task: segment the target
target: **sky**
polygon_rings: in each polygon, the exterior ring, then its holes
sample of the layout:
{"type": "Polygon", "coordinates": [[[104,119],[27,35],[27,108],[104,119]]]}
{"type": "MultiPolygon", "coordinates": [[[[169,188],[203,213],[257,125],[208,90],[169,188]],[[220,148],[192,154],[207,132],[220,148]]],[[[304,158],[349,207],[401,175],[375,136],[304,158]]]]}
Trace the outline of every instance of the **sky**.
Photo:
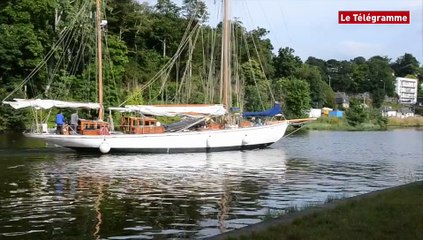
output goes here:
{"type": "MultiPolygon", "coordinates": [[[[262,27],[270,31],[268,37],[274,46],[276,54],[279,48],[288,47],[295,49],[295,55],[300,56],[304,61],[310,56],[327,60],[331,59],[344,60],[349,60],[362,55],[367,59],[375,55],[386,56],[394,61],[406,53],[411,53],[423,65],[423,0],[231,0],[231,18],[237,18],[249,30],[262,27]],[[347,10],[392,11],[410,11],[410,24],[338,24],[338,11],[349,11],[347,10]]],[[[204,0],[208,6],[208,10],[210,14],[209,24],[214,26],[222,19],[221,0],[204,0]]],[[[137,0],[141,2],[147,2],[151,5],[155,4],[157,0],[137,0]]],[[[179,5],[183,0],[171,0],[179,5]]]]}

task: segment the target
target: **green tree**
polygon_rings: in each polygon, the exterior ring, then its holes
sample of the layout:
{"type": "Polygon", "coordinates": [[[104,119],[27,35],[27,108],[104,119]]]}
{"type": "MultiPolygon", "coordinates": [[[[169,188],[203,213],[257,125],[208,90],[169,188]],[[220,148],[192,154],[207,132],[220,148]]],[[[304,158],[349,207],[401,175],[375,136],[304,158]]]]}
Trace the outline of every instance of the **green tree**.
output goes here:
{"type": "Polygon", "coordinates": [[[305,63],[309,65],[317,67],[321,75],[323,81],[328,81],[327,74],[327,66],[326,61],[325,61],[321,59],[310,56],[306,61],[305,63]]]}
{"type": "Polygon", "coordinates": [[[422,88],[423,82],[423,66],[420,66],[418,72],[418,97],[423,97],[423,86],[422,88]]]}
{"type": "Polygon", "coordinates": [[[411,75],[409,74],[416,76],[418,75],[419,67],[419,63],[417,59],[411,54],[410,53],[406,53],[402,56],[397,58],[397,59],[391,66],[395,73],[395,76],[400,77],[404,77],[407,75],[411,75]]]}
{"type": "Polygon", "coordinates": [[[373,56],[375,57],[370,58],[367,62],[369,69],[367,77],[368,81],[368,90],[372,97],[373,102],[373,106],[377,108],[381,107],[385,97],[385,95],[392,96],[394,95],[395,86],[394,84],[395,78],[394,78],[392,69],[390,67],[388,58],[377,56],[373,56]]]}
{"type": "Polygon", "coordinates": [[[250,61],[243,63],[241,67],[241,74],[244,81],[246,85],[254,85],[258,82],[266,80],[265,75],[261,69],[259,64],[255,61],[254,60],[250,60],[250,61]]]}
{"type": "Polygon", "coordinates": [[[309,85],[305,80],[301,80],[293,78],[291,79],[283,78],[276,81],[274,88],[276,93],[275,94],[275,99],[281,99],[284,107],[285,115],[290,118],[301,117],[305,116],[306,111],[310,109],[310,101],[311,103],[310,94],[310,89],[309,85]]]}
{"type": "Polygon", "coordinates": [[[350,98],[350,108],[346,110],[346,117],[347,121],[351,126],[355,126],[359,125],[363,123],[367,120],[367,114],[365,109],[358,99],[356,99],[352,98],[351,100],[350,98]]]}
{"type": "Polygon", "coordinates": [[[333,89],[334,91],[339,92],[350,92],[350,88],[353,81],[351,74],[352,70],[352,64],[348,61],[338,61],[334,59],[332,59],[327,61],[327,67],[328,77],[330,81],[330,85],[333,89]]]}
{"type": "Polygon", "coordinates": [[[174,18],[179,16],[181,9],[180,7],[179,7],[174,3],[169,0],[158,0],[156,5],[155,6],[159,13],[170,16],[174,18]]]}
{"type": "Polygon", "coordinates": [[[297,56],[293,55],[295,51],[291,48],[287,47],[283,48],[279,48],[278,55],[274,58],[275,76],[276,78],[280,78],[293,77],[298,68],[301,67],[302,63],[301,59],[297,56]]]}
{"type": "Polygon", "coordinates": [[[263,81],[257,83],[257,85],[247,85],[245,88],[245,94],[244,101],[245,111],[262,111],[270,107],[270,97],[268,85],[263,81]]]}
{"type": "Polygon", "coordinates": [[[332,108],[335,107],[335,94],[331,87],[325,82],[323,82],[322,85],[322,89],[323,95],[322,93],[323,99],[323,107],[328,107],[332,108]]]}
{"type": "Polygon", "coordinates": [[[247,40],[247,46],[245,46],[246,50],[250,50],[250,58],[260,63],[263,68],[264,73],[267,77],[271,77],[275,74],[275,70],[273,64],[273,59],[274,55],[272,51],[273,51],[273,46],[270,40],[266,37],[270,32],[264,28],[258,28],[252,30],[246,34],[247,40]]]}
{"type": "Polygon", "coordinates": [[[182,8],[182,12],[184,16],[188,19],[194,18],[198,21],[203,21],[203,22],[207,21],[208,17],[207,7],[204,1],[200,0],[183,0],[182,8]]]}
{"type": "Polygon", "coordinates": [[[124,42],[120,40],[117,36],[113,35],[108,35],[108,41],[107,39],[108,47],[106,53],[108,57],[106,59],[109,61],[105,61],[104,68],[104,79],[105,91],[104,89],[105,97],[105,106],[116,106],[121,103],[121,99],[123,96],[124,91],[121,87],[124,74],[127,65],[129,61],[127,56],[128,52],[127,48],[124,42]]]}
{"type": "Polygon", "coordinates": [[[269,87],[264,74],[259,65],[256,61],[252,60],[244,63],[241,67],[241,75],[242,81],[246,84],[245,88],[244,105],[246,110],[251,111],[261,111],[269,107],[271,102],[270,99],[269,87]]]}
{"type": "MultiPolygon", "coordinates": [[[[16,88],[17,90],[8,100],[14,97],[36,97],[37,91],[46,80],[46,75],[45,68],[41,69],[41,73],[35,77],[32,81],[18,88],[23,79],[30,73],[46,54],[46,47],[49,47],[50,39],[53,38],[52,34],[53,26],[55,1],[49,0],[43,0],[37,1],[25,0],[19,1],[5,0],[0,3],[0,94],[1,100],[16,88]]],[[[0,106],[0,114],[2,119],[0,128],[22,128],[27,118],[27,111],[15,111],[7,106],[0,106]]]]}
{"type": "Polygon", "coordinates": [[[140,4],[134,0],[111,0],[107,2],[106,12],[108,23],[107,27],[110,32],[117,35],[121,39],[125,41],[130,48],[134,48],[135,42],[136,37],[141,34],[145,31],[151,29],[151,15],[153,11],[152,7],[144,4],[140,4]]]}
{"type": "Polygon", "coordinates": [[[303,67],[298,68],[296,74],[295,72],[295,77],[299,79],[305,79],[309,84],[310,88],[311,100],[312,106],[316,108],[320,108],[325,106],[332,107],[334,103],[334,94],[331,88],[326,82],[322,80],[320,71],[318,67],[307,65],[309,64],[305,64],[301,66],[303,67]]]}
{"type": "Polygon", "coordinates": [[[351,93],[361,93],[365,92],[369,90],[368,85],[369,66],[367,64],[365,59],[361,57],[354,59],[352,65],[352,71],[351,75],[352,77],[352,81],[350,86],[349,89],[351,93]]]}

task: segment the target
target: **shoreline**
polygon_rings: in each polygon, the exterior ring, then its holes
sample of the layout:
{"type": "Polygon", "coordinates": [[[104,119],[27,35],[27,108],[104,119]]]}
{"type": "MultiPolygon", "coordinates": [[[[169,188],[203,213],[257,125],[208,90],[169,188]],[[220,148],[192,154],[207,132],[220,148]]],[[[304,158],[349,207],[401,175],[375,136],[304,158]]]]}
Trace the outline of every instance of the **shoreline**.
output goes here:
{"type": "MultiPolygon", "coordinates": [[[[379,190],[356,196],[350,198],[338,199],[332,201],[324,204],[307,208],[298,212],[285,214],[279,217],[270,220],[266,220],[259,223],[210,237],[204,239],[212,240],[235,239],[260,239],[261,234],[267,234],[268,231],[272,231],[273,237],[275,234],[289,238],[281,229],[283,227],[289,228],[290,226],[299,225],[297,222],[307,223],[307,221],[312,222],[312,218],[327,217],[323,220],[331,219],[330,214],[335,212],[335,214],[342,215],[349,209],[345,210],[345,208],[351,206],[351,208],[362,208],[366,209],[366,202],[376,202],[381,199],[387,203],[391,196],[400,193],[417,189],[421,191],[417,193],[416,198],[422,200],[417,196],[423,196],[423,180],[397,186],[379,190]]],[[[367,225],[363,223],[366,221],[366,216],[361,216],[362,223],[362,227],[366,229],[367,225]]],[[[394,204],[400,202],[403,204],[408,203],[400,200],[394,199],[394,204]]],[[[371,219],[378,221],[377,217],[381,218],[386,216],[376,216],[376,219],[371,219]]],[[[263,239],[272,239],[267,236],[263,239]]],[[[304,239],[298,236],[297,235],[297,239],[304,239]]],[[[384,212],[389,212],[384,209],[381,210],[384,212]]],[[[326,221],[321,224],[325,225],[326,221]]],[[[329,232],[333,231],[329,228],[329,232]]],[[[388,207],[387,210],[391,210],[388,207]]],[[[408,211],[404,211],[405,214],[408,211]]],[[[314,226],[317,228],[320,226],[314,226]]],[[[395,221],[396,219],[391,220],[395,221]]]]}
{"type": "Polygon", "coordinates": [[[383,131],[391,129],[408,128],[418,128],[423,127],[423,117],[397,118],[387,118],[386,124],[380,124],[376,122],[368,122],[362,123],[356,126],[349,125],[345,118],[335,118],[321,117],[315,121],[307,124],[304,127],[305,130],[314,130],[337,131],[383,131]]]}

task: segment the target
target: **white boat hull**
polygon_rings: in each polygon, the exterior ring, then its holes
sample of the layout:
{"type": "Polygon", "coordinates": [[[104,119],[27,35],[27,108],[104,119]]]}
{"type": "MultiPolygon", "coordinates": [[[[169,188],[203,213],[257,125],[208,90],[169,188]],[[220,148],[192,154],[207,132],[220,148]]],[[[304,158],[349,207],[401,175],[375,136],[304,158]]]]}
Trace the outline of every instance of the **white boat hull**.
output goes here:
{"type": "Polygon", "coordinates": [[[45,133],[23,133],[26,137],[38,139],[65,147],[77,150],[88,150],[106,153],[109,152],[129,152],[152,153],[200,152],[235,150],[261,148],[267,147],[282,138],[288,125],[287,121],[283,121],[275,124],[244,128],[239,128],[219,130],[178,132],[174,133],[150,134],[131,134],[91,135],[61,135],[45,133]]]}

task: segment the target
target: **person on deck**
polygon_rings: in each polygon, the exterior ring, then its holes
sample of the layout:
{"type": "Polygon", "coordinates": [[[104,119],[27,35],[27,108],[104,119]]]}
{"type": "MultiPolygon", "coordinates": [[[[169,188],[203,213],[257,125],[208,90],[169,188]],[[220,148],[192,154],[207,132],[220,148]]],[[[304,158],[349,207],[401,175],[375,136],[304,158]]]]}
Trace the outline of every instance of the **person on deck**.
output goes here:
{"type": "Polygon", "coordinates": [[[71,119],[70,121],[72,134],[76,134],[77,133],[78,119],[79,121],[78,113],[76,112],[72,114],[71,115],[71,119]]]}
{"type": "Polygon", "coordinates": [[[63,125],[65,121],[64,115],[59,111],[56,116],[56,134],[62,134],[63,132],[63,125]]]}

